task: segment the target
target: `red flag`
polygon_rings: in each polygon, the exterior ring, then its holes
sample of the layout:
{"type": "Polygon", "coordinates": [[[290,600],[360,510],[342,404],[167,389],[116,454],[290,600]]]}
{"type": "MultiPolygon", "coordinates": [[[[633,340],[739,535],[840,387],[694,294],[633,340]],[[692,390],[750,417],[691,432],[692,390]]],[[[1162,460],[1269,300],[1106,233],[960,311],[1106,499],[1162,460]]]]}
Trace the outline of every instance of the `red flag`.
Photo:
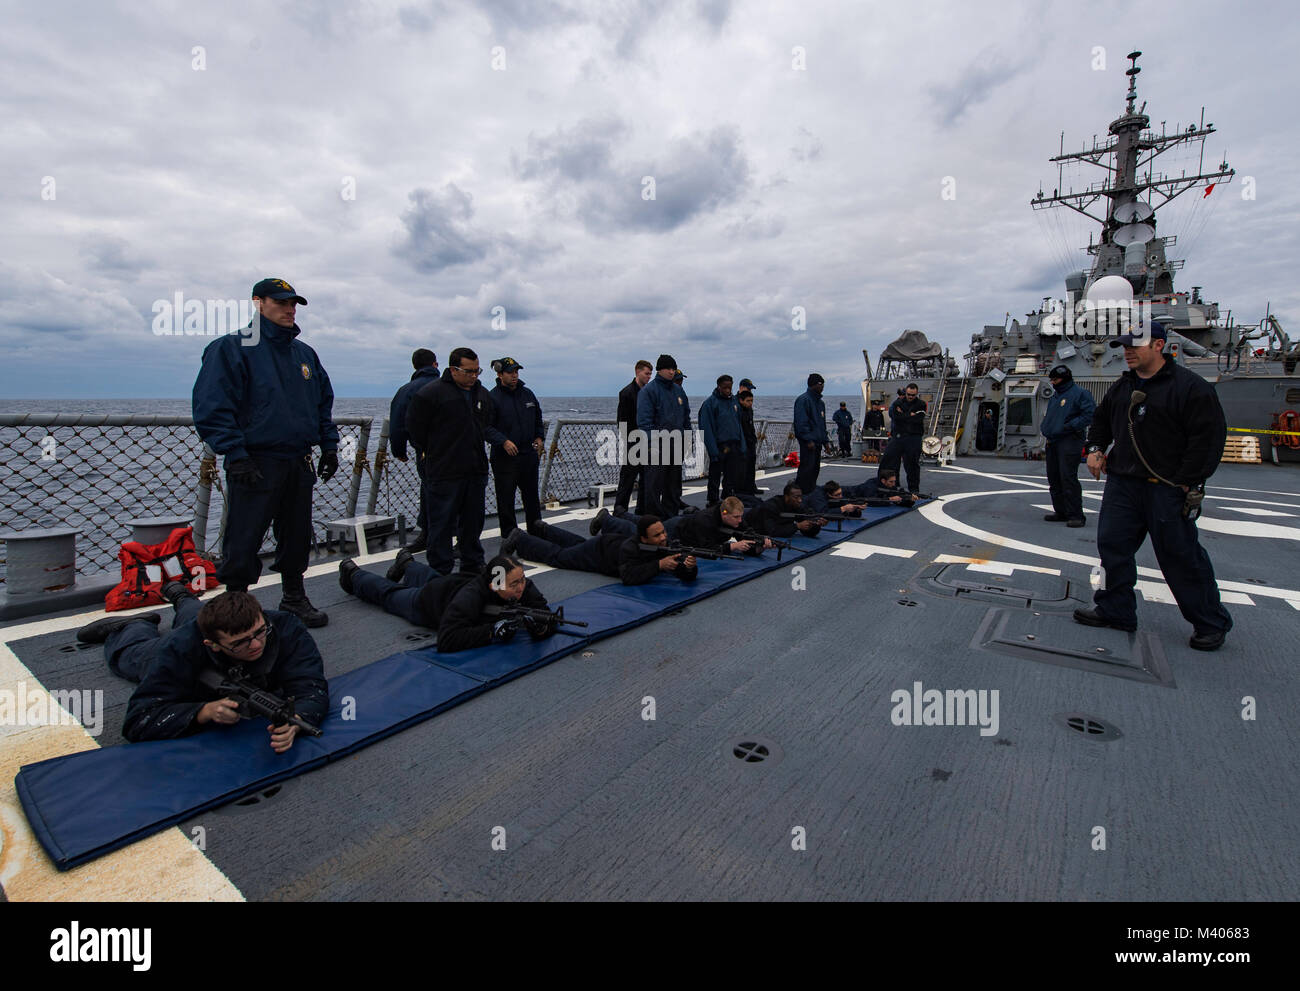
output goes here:
{"type": "Polygon", "coordinates": [[[1218,183],[1212,183],[1208,184],[1204,191],[1203,198],[1208,197],[1218,183]]]}

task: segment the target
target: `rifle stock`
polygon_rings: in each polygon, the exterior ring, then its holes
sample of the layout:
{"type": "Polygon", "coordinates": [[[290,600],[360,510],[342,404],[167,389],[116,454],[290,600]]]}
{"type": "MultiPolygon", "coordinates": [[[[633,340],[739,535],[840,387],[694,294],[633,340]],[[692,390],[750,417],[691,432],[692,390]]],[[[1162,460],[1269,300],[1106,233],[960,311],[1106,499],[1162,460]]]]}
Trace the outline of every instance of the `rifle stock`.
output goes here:
{"type": "Polygon", "coordinates": [[[670,544],[662,545],[639,543],[640,550],[657,552],[661,558],[676,555],[691,556],[704,560],[743,560],[743,556],[728,553],[707,548],[692,547],[679,544],[670,544]]]}

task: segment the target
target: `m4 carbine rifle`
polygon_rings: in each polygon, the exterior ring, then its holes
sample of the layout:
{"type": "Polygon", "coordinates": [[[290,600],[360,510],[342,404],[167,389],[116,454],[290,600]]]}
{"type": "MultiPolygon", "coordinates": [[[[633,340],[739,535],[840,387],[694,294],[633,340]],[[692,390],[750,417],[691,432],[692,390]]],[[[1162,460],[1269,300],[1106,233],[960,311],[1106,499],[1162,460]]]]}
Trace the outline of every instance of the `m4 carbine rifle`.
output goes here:
{"type": "Polygon", "coordinates": [[[313,737],[322,737],[322,731],[296,714],[294,697],[283,699],[270,691],[259,687],[246,677],[232,670],[223,674],[209,668],[200,673],[200,682],[219,692],[221,696],[237,701],[241,710],[247,711],[250,716],[262,716],[270,719],[273,726],[280,727],[291,723],[301,731],[313,737]]]}
{"type": "Polygon", "coordinates": [[[735,541],[753,541],[760,555],[764,548],[764,541],[770,542],[777,550],[779,563],[784,549],[790,549],[792,545],[789,541],[767,536],[754,530],[742,529],[723,526],[718,529],[724,535],[735,541]]]}
{"type": "Polygon", "coordinates": [[[539,609],[516,605],[489,604],[484,609],[484,614],[504,620],[523,621],[531,621],[535,623],[549,623],[554,622],[555,626],[571,626],[585,628],[590,625],[586,622],[566,619],[564,615],[564,607],[561,606],[553,612],[546,609],[539,609]]]}
{"type": "Polygon", "coordinates": [[[718,560],[723,559],[740,561],[744,559],[742,555],[736,555],[714,549],[687,546],[677,543],[658,545],[641,542],[638,548],[644,551],[653,551],[658,553],[660,558],[679,555],[683,557],[691,556],[704,560],[718,560]]]}

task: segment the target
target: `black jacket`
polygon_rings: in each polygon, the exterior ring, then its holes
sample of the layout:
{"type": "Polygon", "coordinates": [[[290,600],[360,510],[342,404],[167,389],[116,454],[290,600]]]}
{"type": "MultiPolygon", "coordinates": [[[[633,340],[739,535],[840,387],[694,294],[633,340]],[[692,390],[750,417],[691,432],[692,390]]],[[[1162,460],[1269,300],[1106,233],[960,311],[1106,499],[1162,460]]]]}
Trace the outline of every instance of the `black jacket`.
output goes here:
{"type": "Polygon", "coordinates": [[[628,432],[637,428],[637,400],[641,387],[634,379],[618,393],[617,420],[621,423],[626,423],[628,432]]]}
{"type": "Polygon", "coordinates": [[[820,530],[820,526],[813,524],[806,533],[798,530],[795,519],[782,519],[781,514],[787,512],[812,512],[805,507],[795,510],[787,509],[783,494],[777,494],[748,510],[743,517],[745,525],[767,536],[782,538],[800,535],[805,536],[815,536],[820,530]]]}
{"type": "Polygon", "coordinates": [[[412,443],[424,451],[427,477],[431,480],[463,478],[488,474],[488,462],[484,444],[502,442],[502,435],[492,426],[493,403],[487,390],[477,381],[465,400],[466,392],[458,387],[452,379],[452,371],[449,366],[438,379],[423,386],[411,397],[407,413],[407,431],[412,443]]]}
{"type": "MultiPolygon", "coordinates": [[[[730,543],[733,538],[722,533],[721,504],[716,504],[708,509],[685,516],[677,528],[675,535],[680,544],[730,553],[730,543]]],[[[761,554],[761,548],[757,548],[749,552],[753,555],[761,554]]]]}
{"type": "Polygon", "coordinates": [[[513,391],[499,383],[489,394],[493,404],[493,426],[502,436],[500,441],[492,441],[492,460],[536,457],[533,447],[534,439],[545,439],[541,407],[534,393],[520,380],[513,391]],[[503,446],[506,440],[513,441],[519,450],[518,455],[512,456],[505,451],[503,446]]]}
{"type": "Polygon", "coordinates": [[[479,577],[473,573],[456,572],[448,575],[437,575],[422,586],[417,596],[416,605],[422,616],[422,624],[434,630],[438,630],[446,607],[463,587],[479,577]]]}
{"type": "MultiPolygon", "coordinates": [[[[664,572],[660,570],[659,565],[662,555],[655,551],[642,550],[639,545],[640,541],[639,537],[631,537],[624,541],[620,550],[619,571],[622,583],[626,585],[638,585],[648,583],[664,572]]],[[[672,573],[675,577],[685,582],[694,581],[698,576],[698,568],[680,563],[672,573]]]]}
{"type": "Polygon", "coordinates": [[[746,444],[747,453],[751,458],[757,453],[757,437],[754,422],[753,409],[747,407],[742,404],[740,408],[740,418],[742,430],[746,444]]]}
{"type": "Polygon", "coordinates": [[[890,408],[891,433],[900,436],[921,436],[924,432],[926,416],[918,416],[914,415],[917,410],[924,413],[927,409],[927,404],[919,398],[909,401],[904,397],[897,398],[890,408]]]}
{"type": "Polygon", "coordinates": [[[864,430],[882,431],[884,426],[884,412],[878,409],[872,409],[865,414],[864,421],[864,430]]]}
{"type": "MultiPolygon", "coordinates": [[[[485,607],[492,604],[507,605],[490,587],[491,572],[485,571],[461,587],[450,600],[443,611],[438,628],[437,652],[448,653],[488,645],[491,641],[492,629],[499,618],[484,615],[485,607]]],[[[525,607],[541,609],[548,608],[547,601],[532,581],[528,580],[519,604],[525,607]]]]}
{"type": "Polygon", "coordinates": [[[1134,389],[1146,392],[1146,399],[1133,408],[1132,419],[1137,443],[1155,473],[1178,485],[1198,486],[1214,473],[1222,458],[1227,433],[1224,412],[1212,384],[1168,358],[1160,370],[1143,384],[1133,370],[1127,371],[1110,387],[1096,410],[1088,436],[1088,448],[1104,451],[1114,441],[1114,447],[1107,459],[1107,473],[1146,478],[1153,476],[1134,450],[1128,429],[1130,402],[1134,389]]]}
{"type": "MultiPolygon", "coordinates": [[[[203,704],[225,697],[200,681],[200,673],[207,667],[225,673],[232,663],[227,655],[214,653],[206,647],[196,622],[190,622],[170,632],[128,703],[122,736],[133,742],[180,737],[211,727],[194,722],[203,704]]],[[[328,687],[323,674],[323,662],[314,640],[296,615],[268,609],[264,614],[274,633],[257,661],[243,667],[244,675],[259,686],[284,697],[294,696],[297,715],[319,727],[329,710],[328,687]]]]}

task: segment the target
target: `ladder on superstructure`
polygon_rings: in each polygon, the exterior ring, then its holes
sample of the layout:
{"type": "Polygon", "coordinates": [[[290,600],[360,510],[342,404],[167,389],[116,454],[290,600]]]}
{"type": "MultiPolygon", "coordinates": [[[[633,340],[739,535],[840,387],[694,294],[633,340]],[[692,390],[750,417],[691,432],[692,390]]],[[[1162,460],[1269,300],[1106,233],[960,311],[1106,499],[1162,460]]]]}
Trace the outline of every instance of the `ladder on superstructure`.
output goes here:
{"type": "Polygon", "coordinates": [[[945,352],[938,393],[932,408],[926,436],[937,437],[942,441],[939,451],[923,458],[927,463],[936,464],[946,463],[955,459],[957,434],[962,422],[968,389],[966,376],[956,377],[957,389],[952,388],[954,381],[946,374],[948,367],[948,356],[945,352]],[[942,443],[945,438],[950,438],[947,444],[942,443]]]}

